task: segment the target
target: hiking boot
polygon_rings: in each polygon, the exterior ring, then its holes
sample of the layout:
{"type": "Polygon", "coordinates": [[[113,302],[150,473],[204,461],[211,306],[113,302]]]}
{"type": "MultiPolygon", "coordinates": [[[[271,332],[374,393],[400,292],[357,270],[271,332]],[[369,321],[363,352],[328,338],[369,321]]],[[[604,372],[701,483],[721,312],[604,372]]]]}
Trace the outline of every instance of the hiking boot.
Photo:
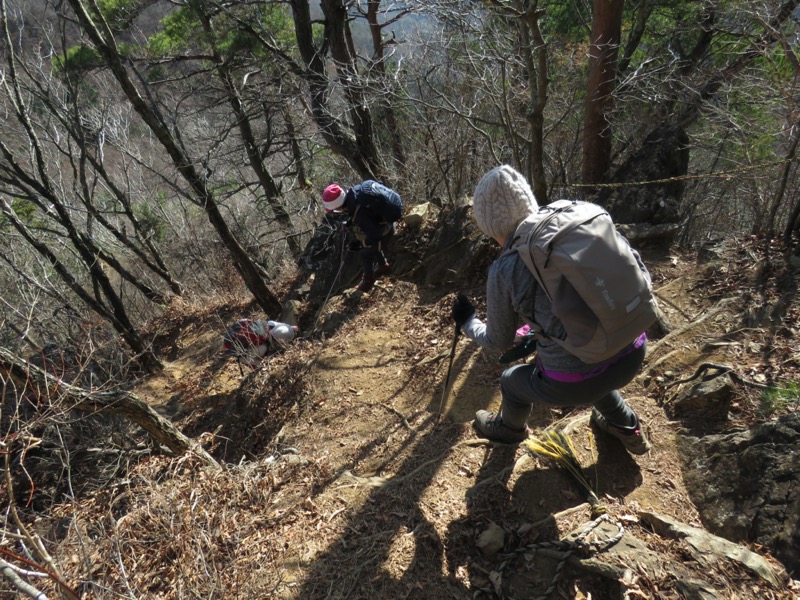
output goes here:
{"type": "Polygon", "coordinates": [[[387,262],[380,263],[375,269],[375,274],[376,278],[383,276],[389,273],[391,269],[391,265],[387,262]]]}
{"type": "Polygon", "coordinates": [[[499,414],[480,409],[476,414],[474,426],[478,432],[490,440],[497,442],[511,444],[517,444],[527,439],[529,432],[527,427],[520,429],[514,429],[506,425],[499,414]]]}
{"type": "Polygon", "coordinates": [[[609,434],[617,439],[621,442],[628,452],[637,455],[643,455],[650,451],[651,445],[642,429],[638,416],[634,415],[636,419],[635,425],[631,426],[620,426],[608,423],[605,417],[593,407],[590,420],[597,428],[609,434]]]}
{"type": "Polygon", "coordinates": [[[375,277],[368,277],[364,276],[361,280],[356,289],[361,292],[367,292],[371,290],[374,285],[375,281],[375,277]]]}

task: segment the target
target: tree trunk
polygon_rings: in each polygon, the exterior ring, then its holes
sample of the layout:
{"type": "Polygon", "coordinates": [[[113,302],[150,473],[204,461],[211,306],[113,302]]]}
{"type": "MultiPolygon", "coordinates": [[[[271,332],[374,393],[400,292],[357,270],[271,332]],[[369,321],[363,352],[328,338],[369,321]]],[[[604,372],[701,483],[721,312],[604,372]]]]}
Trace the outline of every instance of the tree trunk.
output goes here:
{"type": "MultiPolygon", "coordinates": [[[[582,180],[585,185],[602,182],[608,172],[611,159],[612,139],[610,124],[607,119],[613,100],[613,92],[616,85],[617,75],[616,65],[620,41],[623,5],[623,0],[595,0],[590,45],[589,69],[585,110],[583,142],[583,167],[582,180]]],[[[591,194],[591,188],[584,188],[591,194]]]]}
{"type": "Polygon", "coordinates": [[[548,192],[544,162],[544,111],[548,98],[549,75],[547,65],[547,52],[544,39],[539,26],[539,20],[544,14],[544,10],[535,10],[535,5],[525,13],[522,32],[525,43],[525,62],[528,72],[529,106],[527,117],[529,123],[530,149],[528,156],[528,171],[527,176],[532,185],[532,189],[539,204],[546,204],[548,200],[548,192]]]}
{"type": "Polygon", "coordinates": [[[775,235],[777,214],[785,196],[788,180],[791,172],[795,164],[797,150],[800,143],[800,129],[796,126],[792,129],[790,146],[785,158],[785,163],[782,169],[781,175],[765,221],[756,223],[754,233],[759,234],[765,232],[771,237],[775,235]]]}
{"type": "Polygon", "coordinates": [[[279,313],[281,309],[280,301],[265,284],[258,267],[233,235],[220,211],[215,198],[209,188],[204,174],[199,173],[196,167],[197,162],[189,156],[164,119],[160,111],[140,92],[128,71],[110,30],[102,15],[87,8],[81,0],[68,0],[83,30],[89,37],[117,80],[128,99],[170,156],[175,167],[190,187],[194,195],[194,202],[205,210],[207,216],[232,258],[244,282],[260,306],[269,314],[279,313]]]}
{"type": "Polygon", "coordinates": [[[133,240],[128,235],[124,224],[120,230],[111,222],[97,208],[91,201],[91,197],[87,195],[81,198],[89,213],[122,244],[137,256],[147,267],[164,281],[175,295],[179,296],[183,294],[182,284],[174,279],[160,252],[152,242],[149,236],[134,213],[129,194],[118,187],[107,172],[103,164],[87,153],[86,157],[96,172],[100,175],[108,189],[122,208],[124,213],[134,230],[133,240]],[[147,251],[142,250],[134,240],[138,241],[147,251]]]}
{"type": "Polygon", "coordinates": [[[303,155],[298,140],[298,136],[291,110],[288,105],[283,105],[283,114],[291,146],[291,152],[296,174],[297,185],[302,189],[306,189],[310,187],[311,183],[308,177],[303,155]]]}
{"type": "Polygon", "coordinates": [[[79,283],[77,279],[47,245],[40,241],[21,221],[6,200],[0,197],[0,210],[30,246],[50,264],[61,279],[87,306],[109,322],[124,339],[136,356],[136,361],[148,372],[156,372],[163,367],[142,339],[139,333],[130,321],[121,298],[118,296],[103,270],[102,264],[81,241],[79,236],[72,240],[78,253],[88,268],[95,290],[95,297],[79,283]]]}
{"type": "MultiPolygon", "coordinates": [[[[401,176],[404,174],[406,158],[395,112],[388,92],[381,100],[381,112],[387,128],[395,163],[401,176]]],[[[385,45],[382,34],[383,27],[378,21],[377,15],[381,4],[380,0],[368,0],[367,20],[369,24],[372,40],[374,54],[375,68],[382,80],[386,82],[385,55],[385,45]]],[[[391,21],[395,21],[403,14],[402,12],[391,21]]]]}
{"type": "Polygon", "coordinates": [[[291,3],[293,12],[296,38],[300,54],[307,68],[300,74],[309,86],[312,116],[321,134],[332,151],[345,159],[361,178],[386,179],[375,143],[369,104],[363,97],[361,78],[354,66],[355,57],[348,42],[349,37],[349,26],[346,8],[342,0],[324,0],[321,4],[326,17],[324,37],[319,46],[315,43],[315,38],[308,0],[296,0],[291,3]],[[335,116],[336,112],[329,105],[331,89],[328,73],[327,53],[329,48],[334,59],[341,87],[344,91],[349,122],[342,122],[335,116]]]}
{"type": "Polygon", "coordinates": [[[365,93],[365,87],[356,64],[356,54],[353,44],[350,30],[347,4],[342,0],[322,0],[320,4],[326,17],[326,26],[325,31],[331,54],[346,101],[346,109],[349,116],[349,124],[353,131],[357,148],[367,169],[359,174],[365,178],[374,178],[386,179],[382,174],[383,169],[378,158],[373,119],[365,93]]]}
{"type": "MultiPolygon", "coordinates": [[[[302,251],[298,240],[293,236],[294,228],[290,216],[280,200],[280,189],[269,171],[265,165],[248,115],[228,64],[214,47],[212,51],[218,75],[223,84],[228,102],[235,117],[241,138],[244,144],[250,166],[255,173],[278,223],[284,229],[289,250],[293,257],[298,258],[302,251]]],[[[198,15],[201,20],[206,31],[213,34],[213,27],[209,16],[198,11],[198,15]]]]}

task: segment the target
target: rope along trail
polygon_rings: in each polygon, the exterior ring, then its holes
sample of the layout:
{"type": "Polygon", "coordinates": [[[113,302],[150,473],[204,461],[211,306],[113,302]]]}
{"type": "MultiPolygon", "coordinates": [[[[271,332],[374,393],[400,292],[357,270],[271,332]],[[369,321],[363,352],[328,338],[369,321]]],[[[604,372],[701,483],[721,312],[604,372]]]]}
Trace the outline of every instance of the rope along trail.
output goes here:
{"type": "Polygon", "coordinates": [[[746,166],[735,169],[713,173],[676,176],[668,178],[633,182],[607,183],[569,183],[561,185],[557,185],[558,188],[581,188],[585,187],[592,188],[609,188],[654,185],[679,181],[683,181],[707,179],[728,179],[736,175],[749,172],[782,165],[800,160],[800,156],[786,159],[779,160],[753,165],[746,166]]]}
{"type": "MultiPolygon", "coordinates": [[[[564,567],[571,556],[577,553],[584,557],[604,551],[618,542],[624,536],[624,527],[617,521],[612,519],[606,514],[602,514],[593,521],[572,540],[560,540],[535,543],[518,548],[505,559],[498,568],[498,572],[501,577],[504,571],[513,563],[515,558],[524,555],[528,562],[532,563],[538,550],[553,550],[563,553],[556,568],[551,582],[543,594],[532,600],[546,600],[554,591],[562,575],[564,567]],[[594,540],[587,542],[586,538],[604,521],[610,522],[618,528],[617,533],[603,540],[594,540]]],[[[506,595],[502,590],[502,579],[495,584],[499,600],[516,600],[512,596],[506,595]]],[[[478,590],[472,598],[476,598],[479,593],[487,590],[478,590]]]]}

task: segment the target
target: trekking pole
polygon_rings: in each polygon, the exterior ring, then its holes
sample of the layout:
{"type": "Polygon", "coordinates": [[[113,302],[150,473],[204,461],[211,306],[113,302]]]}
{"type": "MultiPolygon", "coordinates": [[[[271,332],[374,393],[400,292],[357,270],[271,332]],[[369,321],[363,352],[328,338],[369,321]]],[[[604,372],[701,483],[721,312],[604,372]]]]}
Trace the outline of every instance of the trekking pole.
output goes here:
{"type": "Polygon", "coordinates": [[[437,416],[437,422],[441,417],[445,398],[447,393],[457,344],[461,330],[460,326],[456,322],[453,340],[449,357],[449,363],[447,371],[437,416]]]}

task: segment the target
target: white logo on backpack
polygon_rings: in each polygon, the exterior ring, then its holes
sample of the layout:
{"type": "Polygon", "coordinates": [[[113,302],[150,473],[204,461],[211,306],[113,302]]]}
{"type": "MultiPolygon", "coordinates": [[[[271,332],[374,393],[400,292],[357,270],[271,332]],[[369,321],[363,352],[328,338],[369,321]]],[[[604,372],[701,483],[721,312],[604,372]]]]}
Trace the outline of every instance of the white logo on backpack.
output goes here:
{"type": "Polygon", "coordinates": [[[554,341],[588,364],[601,362],[612,357],[631,343],[657,319],[657,310],[649,274],[639,255],[616,229],[608,213],[599,205],[581,201],[559,200],[544,206],[518,226],[510,252],[517,252],[552,302],[554,315],[563,323],[566,334],[563,339],[552,337],[537,324],[532,328],[542,338],[554,341]]]}

